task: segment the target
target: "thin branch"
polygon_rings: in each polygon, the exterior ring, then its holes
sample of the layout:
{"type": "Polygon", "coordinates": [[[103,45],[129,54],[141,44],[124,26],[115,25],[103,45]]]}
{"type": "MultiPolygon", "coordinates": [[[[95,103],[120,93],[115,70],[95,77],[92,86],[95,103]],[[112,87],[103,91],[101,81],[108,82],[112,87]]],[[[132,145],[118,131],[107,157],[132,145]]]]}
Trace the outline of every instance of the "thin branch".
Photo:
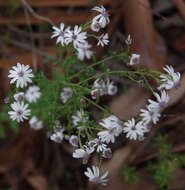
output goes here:
{"type": "Polygon", "coordinates": [[[31,49],[33,48],[31,47],[25,43],[24,43],[11,39],[10,38],[8,42],[13,45],[18,47],[21,48],[28,50],[33,50],[33,52],[47,58],[49,58],[53,55],[48,53],[47,53],[39,49],[35,48],[31,49]]]}
{"type": "MultiPolygon", "coordinates": [[[[19,35],[24,36],[30,38],[30,36],[29,32],[27,32],[11,24],[7,27],[9,27],[9,29],[15,33],[15,32],[19,35]]],[[[33,37],[34,39],[39,38],[47,38],[47,39],[50,37],[50,33],[44,33],[46,32],[42,33],[33,33],[33,37]]]]}
{"type": "Polygon", "coordinates": [[[26,6],[24,6],[24,11],[26,19],[26,20],[28,27],[31,41],[31,45],[32,57],[33,67],[35,73],[37,70],[37,57],[34,52],[33,49],[35,48],[34,41],[33,32],[30,20],[28,11],[26,6]]]}
{"type": "Polygon", "coordinates": [[[49,18],[42,16],[41,16],[35,12],[32,8],[28,3],[26,0],[21,0],[21,1],[30,13],[36,18],[40,20],[42,20],[49,23],[49,24],[54,25],[55,25],[53,21],[49,18]]]}
{"type": "Polygon", "coordinates": [[[178,27],[180,27],[178,24],[164,16],[157,12],[151,9],[146,5],[139,0],[138,0],[139,4],[145,8],[146,9],[150,10],[151,11],[153,15],[155,15],[159,17],[166,22],[170,23],[175,26],[178,27]]]}

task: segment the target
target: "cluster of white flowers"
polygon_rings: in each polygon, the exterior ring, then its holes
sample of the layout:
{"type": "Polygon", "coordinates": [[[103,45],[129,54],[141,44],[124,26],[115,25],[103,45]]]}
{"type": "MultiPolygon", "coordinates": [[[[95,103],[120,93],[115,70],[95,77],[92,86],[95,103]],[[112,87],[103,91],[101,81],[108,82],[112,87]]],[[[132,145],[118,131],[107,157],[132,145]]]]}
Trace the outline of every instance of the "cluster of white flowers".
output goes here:
{"type": "Polygon", "coordinates": [[[112,115],[102,120],[99,124],[105,128],[107,130],[103,130],[97,134],[102,142],[110,143],[110,142],[114,143],[115,141],[115,137],[119,136],[122,132],[126,134],[126,137],[130,139],[131,140],[137,140],[144,139],[144,134],[150,131],[148,126],[153,123],[153,124],[157,124],[161,115],[160,113],[162,109],[166,107],[170,99],[169,95],[168,94],[165,90],[163,90],[159,93],[161,94],[155,93],[154,94],[156,101],[150,99],[148,100],[149,104],[147,106],[146,104],[146,109],[141,109],[140,112],[140,119],[138,122],[133,118],[129,120],[123,124],[116,116],[112,115]]]}
{"type": "MultiPolygon", "coordinates": [[[[64,130],[58,121],[56,121],[56,127],[53,133],[49,135],[49,138],[56,143],[61,143],[65,137],[73,147],[77,148],[73,153],[73,158],[81,158],[83,164],[87,164],[90,155],[96,152],[101,154],[105,158],[111,158],[112,152],[108,145],[110,143],[115,143],[115,139],[121,134],[126,134],[126,138],[133,140],[143,140],[145,133],[149,133],[151,124],[157,124],[161,115],[160,113],[162,109],[166,107],[170,99],[167,91],[164,91],[178,86],[180,81],[180,73],[175,73],[172,66],[163,67],[167,74],[160,74],[161,81],[160,90],[160,94],[155,92],[154,94],[156,101],[149,99],[145,109],[140,109],[139,120],[133,118],[123,123],[119,118],[114,115],[105,118],[98,123],[103,129],[97,133],[97,137],[89,141],[84,145],[79,147],[80,144],[78,136],[74,135],[69,136],[64,134],[64,130]]],[[[17,120],[17,122],[22,122],[30,116],[31,112],[28,108],[29,104],[25,104],[25,99],[30,103],[37,102],[41,95],[40,89],[38,86],[32,85],[24,92],[24,91],[14,94],[15,102],[11,104],[12,111],[7,112],[12,120],[17,120]]],[[[25,66],[18,63],[17,67],[13,67],[14,70],[10,70],[10,74],[9,77],[12,78],[11,83],[16,82],[16,86],[21,88],[26,87],[28,82],[31,83],[31,79],[33,75],[29,66],[25,66]]],[[[107,78],[106,83],[103,79],[97,78],[94,82],[91,93],[92,99],[105,95],[113,95],[117,93],[118,89],[114,82],[107,78]]],[[[99,184],[106,185],[108,172],[101,176],[98,166],[92,166],[92,169],[88,168],[85,174],[89,179],[89,181],[99,184]]],[[[80,131],[84,130],[89,119],[88,115],[82,110],[78,110],[76,115],[72,115],[72,122],[76,129],[80,131]]],[[[35,130],[43,129],[43,122],[34,115],[29,121],[30,127],[35,130]]],[[[68,88],[63,88],[60,96],[63,103],[65,103],[72,97],[73,93],[72,88],[66,87],[68,88]]],[[[140,59],[140,55],[134,54],[131,58],[130,65],[134,65],[140,59]],[[135,58],[138,60],[131,60],[135,58]]]]}
{"type": "MultiPolygon", "coordinates": [[[[87,146],[85,145],[81,148],[76,149],[73,153],[73,158],[82,159],[82,163],[86,165],[90,156],[95,150],[99,153],[101,152],[104,158],[111,158],[112,154],[111,149],[106,147],[108,146],[107,145],[103,143],[100,139],[96,138],[91,141],[88,142],[87,146]]],[[[89,181],[93,182],[93,183],[105,185],[108,180],[106,178],[108,174],[108,172],[107,172],[102,176],[100,176],[99,168],[97,166],[93,166],[92,168],[92,172],[90,168],[87,168],[87,170],[85,173],[86,176],[89,177],[89,181]]]]}
{"type": "MultiPolygon", "coordinates": [[[[53,30],[54,30],[52,35],[51,38],[53,38],[57,37],[56,43],[58,44],[59,42],[62,46],[69,45],[71,42],[73,45],[75,49],[76,47],[77,52],[77,56],[80,60],[84,60],[85,58],[90,59],[94,52],[89,49],[92,47],[88,42],[87,39],[88,35],[86,31],[84,31],[85,29],[80,26],[76,25],[75,24],[74,29],[71,29],[71,27],[67,27],[65,30],[65,26],[63,22],[62,24],[61,22],[60,27],[52,26],[53,30]]],[[[97,11],[100,13],[101,14],[99,14],[93,18],[90,28],[95,32],[100,32],[98,31],[102,28],[105,28],[108,23],[110,22],[108,13],[107,13],[105,8],[103,6],[99,7],[95,6],[92,10],[97,11]]],[[[96,36],[97,40],[98,38],[97,46],[101,45],[103,48],[103,46],[108,44],[109,42],[108,35],[107,33],[105,34],[101,34],[100,36],[96,36]]]]}
{"type": "Polygon", "coordinates": [[[124,123],[124,125],[123,132],[126,133],[126,137],[132,140],[139,140],[144,139],[144,134],[150,131],[149,125],[150,126],[153,122],[153,124],[157,124],[161,115],[160,113],[163,108],[167,106],[169,100],[169,96],[165,90],[161,91],[161,95],[157,94],[159,93],[154,93],[155,96],[157,101],[152,100],[150,99],[148,100],[149,104],[147,106],[146,104],[146,109],[141,109],[140,112],[140,120],[136,123],[135,119],[133,118],[130,120],[124,123]]]}
{"type": "MultiPolygon", "coordinates": [[[[115,138],[121,134],[125,134],[127,139],[134,140],[140,140],[138,141],[144,140],[145,133],[150,132],[152,124],[156,125],[161,116],[160,112],[166,107],[170,99],[170,98],[166,90],[161,90],[160,93],[154,93],[155,100],[149,99],[145,109],[141,109],[138,119],[133,118],[123,123],[119,118],[114,115],[105,118],[98,124],[104,128],[101,131],[97,133],[97,138],[94,139],[88,142],[87,145],[84,145],[84,148],[76,149],[72,156],[75,158],[82,158],[84,164],[86,164],[91,154],[96,150],[96,152],[101,153],[104,158],[111,158],[112,152],[108,145],[110,143],[115,143],[115,138]]],[[[101,177],[99,173],[99,168],[96,166],[92,166],[92,171],[89,167],[85,173],[85,174],[89,179],[89,181],[99,184],[106,185],[107,179],[107,172],[101,177]]],[[[107,89],[110,84],[110,80],[106,83],[101,79],[96,79],[93,86],[93,90],[91,92],[92,98],[96,99],[98,97],[106,94],[110,94],[107,89]]],[[[174,83],[177,82],[176,78],[178,78],[178,84],[180,79],[180,74],[175,72],[171,66],[167,66],[163,69],[169,74],[169,76],[165,75],[159,75],[163,80],[161,81],[165,83],[160,85],[164,87],[169,80],[173,81],[174,83]],[[169,79],[170,75],[173,78],[169,79]]],[[[111,85],[115,88],[114,92],[117,92],[117,88],[111,82],[111,85]]],[[[135,58],[140,59],[139,55],[135,58]]],[[[137,63],[132,60],[135,64],[137,63]]]]}
{"type": "MultiPolygon", "coordinates": [[[[55,121],[54,127],[54,131],[48,134],[48,138],[56,143],[60,143],[64,140],[66,140],[73,146],[74,150],[72,156],[77,159],[81,159],[83,164],[87,164],[91,155],[95,153],[100,154],[101,157],[108,159],[112,157],[112,151],[110,147],[110,143],[115,143],[116,138],[122,134],[124,134],[129,140],[142,140],[145,138],[145,134],[149,132],[152,124],[156,125],[160,118],[162,109],[166,107],[170,99],[170,98],[166,90],[176,88],[180,82],[180,72],[174,72],[173,66],[167,66],[163,69],[168,74],[160,74],[161,85],[158,87],[159,93],[155,92],[153,94],[156,100],[149,99],[145,109],[140,109],[139,117],[137,119],[132,118],[124,122],[115,115],[111,115],[101,120],[96,127],[89,127],[95,123],[91,121],[88,112],[84,111],[87,104],[89,103],[88,100],[95,105],[95,100],[101,96],[106,95],[115,95],[118,91],[118,87],[108,78],[96,78],[90,91],[90,94],[93,100],[80,96],[80,101],[81,105],[78,111],[71,116],[72,120],[68,123],[74,133],[67,133],[67,129],[62,127],[60,121],[55,121]],[[84,139],[86,133],[88,140],[84,139]],[[94,129],[95,134],[91,135],[94,129]]],[[[10,118],[19,122],[29,119],[30,129],[39,130],[43,128],[43,121],[39,120],[36,116],[29,117],[32,111],[28,108],[30,103],[36,103],[41,96],[40,87],[35,85],[28,86],[28,83],[32,83],[32,79],[34,76],[29,66],[25,66],[18,63],[9,72],[11,73],[7,76],[11,79],[10,83],[16,83],[19,92],[13,95],[15,102],[11,104],[12,111],[9,111],[10,118]],[[23,88],[20,93],[19,88],[23,88]]],[[[53,33],[51,38],[57,37],[56,43],[59,43],[63,46],[71,45],[76,48],[77,56],[80,60],[90,59],[93,53],[90,49],[91,47],[87,40],[88,35],[86,31],[86,25],[83,27],[75,25],[73,29],[69,27],[66,28],[62,22],[59,28],[53,25],[53,33]]],[[[88,29],[90,27],[93,32],[98,32],[110,22],[108,13],[103,6],[99,7],[95,6],[92,10],[99,12],[98,16],[95,16],[87,27],[88,29]]],[[[108,181],[108,172],[106,172],[102,175],[100,175],[100,168],[94,165],[93,164],[92,168],[88,167],[84,173],[92,183],[106,185],[108,181]]],[[[73,98],[73,93],[75,93],[75,86],[71,88],[69,87],[63,87],[59,97],[63,104],[70,103],[69,99],[73,98]]],[[[97,46],[103,46],[109,44],[108,34],[106,33],[95,37],[98,39],[97,46]]],[[[132,54],[128,65],[132,66],[140,63],[140,54],[132,54]]],[[[132,42],[131,36],[129,34],[125,42],[129,46],[132,42]]]]}
{"type": "Polygon", "coordinates": [[[70,43],[72,43],[75,48],[77,48],[81,45],[87,43],[86,38],[87,40],[87,33],[82,31],[82,27],[75,25],[73,30],[69,27],[68,26],[65,30],[64,27],[64,23],[61,23],[59,28],[55,26],[53,26],[53,31],[54,29],[53,36],[52,34],[51,38],[57,37],[57,39],[56,43],[58,43],[60,42],[62,46],[67,45],[70,43]]]}
{"type": "MultiPolygon", "coordinates": [[[[7,113],[10,115],[11,120],[15,120],[18,122],[23,122],[25,118],[26,121],[31,113],[31,111],[32,110],[28,109],[29,104],[25,104],[24,102],[25,98],[28,102],[36,102],[40,97],[41,96],[40,89],[39,87],[34,85],[35,86],[29,86],[25,93],[24,91],[14,94],[14,96],[15,102],[11,104],[11,108],[14,110],[7,113]]],[[[22,88],[27,87],[28,83],[32,83],[31,77],[32,79],[34,76],[32,72],[32,69],[30,69],[29,65],[25,65],[18,63],[17,62],[17,66],[13,66],[12,68],[14,68],[8,72],[11,73],[7,76],[10,78],[12,78],[10,82],[11,84],[16,82],[16,87],[19,88],[19,87],[22,88]]],[[[33,118],[29,121],[31,121],[32,125],[34,120],[36,123],[36,118],[33,118]]],[[[39,122],[39,126],[35,127],[36,129],[41,128],[41,124],[39,122]]]]}
{"type": "Polygon", "coordinates": [[[117,93],[118,89],[116,85],[115,85],[113,81],[110,81],[110,79],[107,79],[106,84],[103,79],[99,79],[99,78],[95,80],[93,85],[91,93],[92,99],[95,99],[101,96],[106,95],[115,95],[117,93]]]}
{"type": "MultiPolygon", "coordinates": [[[[101,14],[99,14],[93,18],[92,24],[90,25],[99,25],[101,29],[102,28],[105,28],[106,26],[110,21],[109,16],[105,8],[102,6],[100,7],[96,6],[93,8],[91,9],[94,10],[100,13],[101,14]]],[[[91,27],[94,28],[98,28],[96,27],[91,27]]],[[[98,29],[94,30],[97,31],[97,30],[98,29]]]]}
{"type": "MultiPolygon", "coordinates": [[[[93,139],[81,147],[79,149],[79,143],[77,135],[73,135],[68,139],[71,145],[77,148],[73,153],[73,157],[82,159],[83,164],[87,163],[90,156],[95,151],[99,153],[105,158],[111,158],[112,152],[108,145],[110,143],[115,143],[115,138],[121,134],[125,134],[127,139],[134,140],[144,140],[144,135],[150,131],[150,124],[157,124],[161,115],[160,110],[166,106],[169,100],[169,97],[166,91],[162,90],[161,94],[155,93],[156,101],[150,99],[148,100],[149,104],[146,105],[146,109],[140,109],[139,120],[133,118],[123,123],[120,119],[113,115],[103,119],[99,124],[103,129],[97,133],[97,137],[93,139]]],[[[87,41],[87,33],[82,27],[75,26],[73,31],[68,27],[65,31],[63,22],[60,27],[61,28],[53,27],[54,31],[52,37],[57,37],[57,43],[61,42],[61,45],[67,45],[71,42],[77,50],[77,56],[80,60],[84,60],[85,58],[90,59],[93,54],[94,53],[90,50],[91,46],[87,41]]],[[[118,89],[114,82],[109,79],[105,81],[103,79],[97,78],[94,82],[92,87],[91,94],[92,99],[96,99],[104,95],[114,95],[117,93],[118,89]]],[[[103,6],[99,7],[95,6],[92,10],[99,12],[99,14],[94,17],[90,25],[91,30],[95,32],[99,32],[103,28],[110,22],[109,16],[106,10],[103,6]]],[[[165,89],[167,90],[177,86],[179,83],[180,78],[180,74],[175,72],[171,66],[167,66],[163,69],[169,74],[160,76],[162,85],[158,89],[165,89]]],[[[102,176],[100,176],[99,168],[96,166],[92,166],[92,169],[88,167],[85,174],[89,179],[89,181],[99,184],[106,185],[108,172],[107,172],[102,176]]],[[[77,130],[83,131],[89,118],[84,112],[83,110],[79,110],[76,115],[72,115],[72,121],[73,125],[77,127],[77,130]]],[[[97,46],[102,46],[108,45],[109,41],[107,32],[95,37],[98,39],[97,46]]],[[[63,103],[64,103],[71,98],[73,93],[70,88],[66,88],[62,90],[61,97],[63,103]]],[[[132,54],[129,61],[128,65],[132,66],[140,63],[140,54],[132,54]]],[[[129,34],[125,42],[129,47],[132,43],[132,39],[129,34]]]]}
{"type": "MultiPolygon", "coordinates": [[[[73,153],[73,157],[79,159],[79,158],[82,159],[82,163],[86,165],[91,154],[95,151],[99,153],[101,153],[104,158],[110,158],[112,157],[112,153],[111,149],[106,145],[111,142],[115,143],[115,137],[119,135],[123,129],[123,124],[116,116],[112,115],[107,118],[106,118],[101,122],[99,123],[107,130],[102,131],[97,134],[98,136],[99,137],[95,138],[87,143],[86,145],[83,145],[83,148],[79,148],[74,151],[73,153]]],[[[107,172],[102,176],[100,176],[99,168],[97,166],[93,166],[92,169],[92,171],[89,167],[85,173],[85,174],[89,179],[89,181],[94,182],[92,183],[106,185],[108,172],[107,172]]]]}

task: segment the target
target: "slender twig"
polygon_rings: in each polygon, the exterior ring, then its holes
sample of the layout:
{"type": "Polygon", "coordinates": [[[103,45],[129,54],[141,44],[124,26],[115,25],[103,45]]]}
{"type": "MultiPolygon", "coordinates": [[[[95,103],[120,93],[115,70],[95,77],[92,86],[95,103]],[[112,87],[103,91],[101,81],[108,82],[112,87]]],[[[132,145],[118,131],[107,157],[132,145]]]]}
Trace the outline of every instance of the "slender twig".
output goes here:
{"type": "MultiPolygon", "coordinates": [[[[11,31],[15,32],[20,35],[22,36],[23,35],[26,37],[30,38],[30,36],[29,32],[27,32],[23,30],[22,30],[19,28],[11,24],[8,26],[11,31]]],[[[48,33],[33,33],[33,35],[34,39],[39,38],[47,38],[47,40],[50,36],[50,34],[48,33]]]]}
{"type": "Polygon", "coordinates": [[[155,15],[159,17],[163,20],[174,25],[174,26],[179,27],[179,25],[173,21],[164,16],[157,12],[151,9],[149,8],[151,7],[149,7],[143,3],[139,0],[138,0],[139,4],[145,8],[146,9],[150,10],[151,11],[153,15],[155,15]]]}
{"type": "Polygon", "coordinates": [[[89,69],[94,67],[102,63],[110,60],[117,57],[122,56],[122,53],[121,53],[117,55],[112,55],[108,57],[107,57],[104,59],[100,61],[94,63],[88,66],[84,69],[81,70],[75,74],[70,77],[70,80],[74,79],[75,77],[80,76],[78,75],[88,70],[89,69]]]}
{"type": "MultiPolygon", "coordinates": [[[[13,45],[18,47],[21,48],[28,50],[32,50],[32,48],[30,47],[31,46],[25,43],[20,42],[12,39],[9,39],[8,42],[13,45]]],[[[33,52],[47,58],[51,58],[52,54],[50,54],[36,48],[35,49],[34,47],[33,52]]]]}
{"type": "Polygon", "coordinates": [[[26,6],[24,6],[24,11],[26,19],[26,20],[28,27],[31,41],[31,45],[32,55],[32,59],[34,72],[38,71],[37,70],[37,57],[34,52],[33,49],[35,48],[34,41],[33,32],[30,20],[29,14],[26,6]]]}
{"type": "Polygon", "coordinates": [[[95,103],[95,102],[88,98],[84,96],[83,95],[83,99],[87,100],[87,101],[96,107],[101,110],[105,113],[111,114],[110,113],[110,112],[103,107],[95,103]]]}
{"type": "Polygon", "coordinates": [[[21,1],[31,14],[36,18],[40,20],[42,20],[49,23],[49,24],[54,25],[55,25],[53,21],[49,18],[42,16],[36,13],[28,3],[26,0],[21,0],[21,1]]]}

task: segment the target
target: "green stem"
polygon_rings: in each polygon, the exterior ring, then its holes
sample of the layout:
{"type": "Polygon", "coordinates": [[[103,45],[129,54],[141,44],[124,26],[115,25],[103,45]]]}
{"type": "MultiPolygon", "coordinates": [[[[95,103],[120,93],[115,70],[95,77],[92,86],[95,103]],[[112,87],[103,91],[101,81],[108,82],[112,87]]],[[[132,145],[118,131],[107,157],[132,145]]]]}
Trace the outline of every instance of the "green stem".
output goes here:
{"type": "Polygon", "coordinates": [[[91,139],[91,137],[89,133],[87,128],[85,126],[85,131],[89,142],[91,139]]]}
{"type": "Polygon", "coordinates": [[[67,86],[72,86],[82,88],[87,91],[90,92],[92,90],[86,87],[82,86],[78,83],[77,84],[75,83],[61,82],[63,84],[67,86]]]}
{"type": "Polygon", "coordinates": [[[106,109],[99,105],[95,103],[95,102],[88,98],[84,96],[83,97],[84,99],[88,101],[88,102],[92,104],[96,107],[103,111],[104,112],[106,112],[110,114],[111,113],[106,110],[106,109]]]}
{"type": "Polygon", "coordinates": [[[95,35],[93,34],[89,34],[86,36],[91,37],[96,39],[99,38],[95,35]]]}
{"type": "Polygon", "coordinates": [[[95,79],[98,78],[99,78],[104,75],[115,74],[123,74],[125,72],[125,74],[133,72],[133,71],[108,71],[110,72],[103,73],[99,73],[88,78],[84,80],[79,82],[78,84],[81,84],[95,78],[95,79]]]}
{"type": "Polygon", "coordinates": [[[80,148],[84,149],[83,148],[83,146],[81,140],[81,132],[82,131],[78,130],[78,137],[80,148]]]}
{"type": "Polygon", "coordinates": [[[102,163],[103,159],[102,158],[102,154],[100,154],[99,164],[99,168],[101,168],[102,163]]]}
{"type": "Polygon", "coordinates": [[[155,93],[153,89],[146,78],[145,77],[143,74],[142,76],[144,79],[148,88],[150,89],[148,90],[152,90],[151,91],[155,97],[155,93]]]}
{"type": "Polygon", "coordinates": [[[91,65],[90,65],[84,69],[83,69],[69,78],[69,80],[72,80],[73,79],[83,72],[93,67],[102,63],[103,62],[108,61],[116,57],[118,57],[122,55],[124,53],[120,53],[122,54],[114,55],[110,56],[106,58],[91,65]]]}

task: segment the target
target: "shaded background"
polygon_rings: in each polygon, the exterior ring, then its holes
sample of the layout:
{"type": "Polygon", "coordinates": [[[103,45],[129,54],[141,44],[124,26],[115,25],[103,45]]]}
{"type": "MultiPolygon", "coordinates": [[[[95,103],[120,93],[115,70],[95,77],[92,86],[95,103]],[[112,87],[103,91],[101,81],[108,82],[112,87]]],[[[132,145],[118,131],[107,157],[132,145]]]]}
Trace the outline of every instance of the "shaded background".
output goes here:
{"type": "MultiPolygon", "coordinates": [[[[28,64],[36,71],[40,71],[49,72],[52,65],[51,56],[57,54],[57,50],[55,47],[55,39],[50,39],[52,30],[51,25],[59,25],[61,21],[68,25],[82,24],[94,17],[96,13],[92,12],[91,8],[96,5],[104,5],[109,12],[111,21],[104,31],[110,35],[110,43],[108,47],[104,48],[96,48],[95,52],[99,60],[105,54],[108,49],[119,51],[121,47],[125,46],[125,40],[128,34],[131,34],[133,41],[131,48],[131,53],[137,53],[142,55],[141,66],[161,70],[165,64],[169,64],[182,74],[181,86],[177,89],[170,91],[171,100],[168,108],[164,110],[162,119],[158,125],[154,127],[149,135],[143,143],[136,143],[119,139],[117,144],[113,147],[114,151],[113,158],[102,165],[104,170],[108,169],[110,172],[110,181],[108,186],[104,189],[111,190],[116,188],[116,190],[134,190],[143,187],[147,190],[159,189],[159,186],[153,181],[152,176],[143,169],[143,165],[149,161],[157,157],[156,150],[152,148],[152,143],[153,137],[160,133],[168,134],[168,140],[173,146],[173,152],[184,153],[185,149],[185,101],[184,97],[185,89],[185,75],[183,74],[185,69],[185,4],[183,0],[113,0],[101,0],[97,1],[93,0],[53,0],[0,0],[0,81],[1,79],[0,87],[1,106],[4,102],[4,99],[7,95],[10,89],[9,80],[7,76],[10,68],[18,62],[24,64],[28,64]],[[138,184],[128,184],[120,173],[120,170],[126,165],[136,166],[140,176],[140,180],[138,184]]],[[[42,132],[36,132],[30,129],[26,122],[21,127],[17,135],[5,124],[4,128],[6,137],[1,139],[0,143],[1,147],[0,152],[0,188],[7,189],[30,190],[28,189],[43,190],[74,189],[78,190],[87,189],[101,189],[101,187],[95,187],[88,183],[83,174],[84,169],[80,161],[72,159],[71,155],[73,150],[71,146],[67,144],[58,145],[47,140],[42,132]]],[[[129,84],[129,90],[119,94],[109,101],[111,109],[116,115],[122,118],[129,119],[138,114],[140,108],[144,106],[147,100],[151,95],[143,88],[139,88],[132,84],[129,84]]],[[[185,190],[185,170],[182,168],[174,171],[176,177],[172,182],[172,189],[181,190],[185,190]]],[[[113,67],[113,62],[109,62],[110,66],[113,67]]],[[[92,158],[92,164],[97,158],[92,158]]]]}

